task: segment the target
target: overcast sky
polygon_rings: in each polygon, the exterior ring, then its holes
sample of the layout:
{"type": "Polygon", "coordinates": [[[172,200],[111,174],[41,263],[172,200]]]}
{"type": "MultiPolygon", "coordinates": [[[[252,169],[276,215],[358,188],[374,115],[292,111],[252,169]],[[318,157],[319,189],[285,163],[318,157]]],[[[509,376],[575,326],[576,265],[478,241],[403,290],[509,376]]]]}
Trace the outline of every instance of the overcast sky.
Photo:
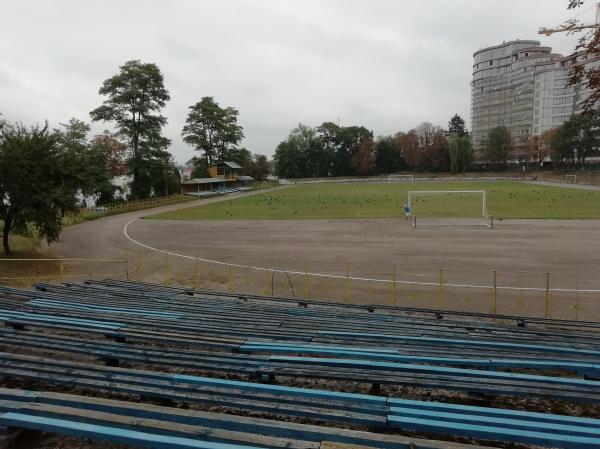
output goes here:
{"type": "MultiPolygon", "coordinates": [[[[470,84],[473,52],[482,47],[516,39],[536,39],[562,53],[571,52],[577,37],[561,35],[537,36],[537,27],[557,25],[575,14],[566,10],[567,0],[177,0],[0,0],[0,111],[5,119],[30,123],[48,121],[55,127],[73,117],[89,121],[89,112],[103,102],[97,91],[105,79],[115,74],[122,62],[133,59],[159,64],[172,98],[163,113],[169,120],[164,134],[173,141],[171,151],[180,163],[193,156],[193,150],[181,141],[180,134],[189,106],[204,96],[213,96],[223,106],[237,107],[246,136],[243,145],[253,152],[272,155],[276,146],[300,122],[315,126],[325,121],[339,121],[341,125],[365,125],[378,136],[408,129],[425,120],[445,127],[451,114],[458,113],[469,123],[470,84]]],[[[93,124],[94,133],[111,128],[110,124],[93,124]]],[[[593,10],[580,17],[591,22],[593,10]]]]}

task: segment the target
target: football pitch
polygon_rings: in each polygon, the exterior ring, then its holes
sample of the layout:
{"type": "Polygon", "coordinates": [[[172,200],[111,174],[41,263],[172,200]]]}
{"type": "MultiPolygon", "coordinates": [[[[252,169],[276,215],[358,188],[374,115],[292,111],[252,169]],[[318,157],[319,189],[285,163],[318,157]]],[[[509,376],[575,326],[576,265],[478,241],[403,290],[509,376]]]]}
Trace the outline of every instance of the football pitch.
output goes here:
{"type": "MultiPolygon", "coordinates": [[[[500,181],[496,182],[473,181],[469,182],[388,183],[328,183],[300,184],[262,194],[240,198],[231,195],[229,200],[148,216],[153,219],[192,220],[283,220],[306,219],[381,219],[400,218],[404,216],[403,205],[407,200],[409,191],[487,191],[487,214],[499,219],[600,219],[600,191],[536,185],[524,182],[500,181]]],[[[482,215],[482,193],[432,193],[413,197],[411,204],[415,215],[422,217],[442,218],[449,217],[476,217],[482,215]]]]}

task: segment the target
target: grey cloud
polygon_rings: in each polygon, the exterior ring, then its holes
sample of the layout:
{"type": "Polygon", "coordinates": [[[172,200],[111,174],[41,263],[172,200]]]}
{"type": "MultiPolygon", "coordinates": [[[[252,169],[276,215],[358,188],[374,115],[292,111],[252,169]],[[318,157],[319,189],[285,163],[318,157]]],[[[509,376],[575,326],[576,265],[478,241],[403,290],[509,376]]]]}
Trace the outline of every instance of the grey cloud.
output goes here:
{"type": "MultiPolygon", "coordinates": [[[[0,0],[0,111],[6,119],[34,123],[48,119],[54,127],[73,116],[89,121],[89,111],[102,103],[98,91],[102,81],[117,72],[119,64],[134,58],[159,64],[172,98],[164,112],[169,121],[164,133],[173,140],[172,150],[178,161],[186,161],[194,152],[181,141],[180,134],[189,106],[204,96],[214,96],[222,105],[238,107],[246,138],[242,145],[255,152],[272,154],[279,141],[300,122],[312,125],[339,119],[342,124],[364,125],[380,135],[408,129],[425,120],[444,126],[454,112],[469,120],[472,53],[483,46],[517,38],[535,39],[538,26],[556,25],[569,16],[565,0],[424,0],[419,2],[395,0],[140,0],[89,2],[72,0],[36,1],[0,0]]],[[[572,49],[577,38],[557,35],[539,40],[564,54],[572,49]]],[[[99,123],[92,127],[98,133],[110,125],[99,123]]]]}

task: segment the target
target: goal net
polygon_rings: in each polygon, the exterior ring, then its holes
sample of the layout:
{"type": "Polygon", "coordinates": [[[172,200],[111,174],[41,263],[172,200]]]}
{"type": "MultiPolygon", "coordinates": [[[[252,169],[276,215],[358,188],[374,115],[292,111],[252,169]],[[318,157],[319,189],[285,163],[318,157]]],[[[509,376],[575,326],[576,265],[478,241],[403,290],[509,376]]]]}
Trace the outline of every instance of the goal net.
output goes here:
{"type": "Polygon", "coordinates": [[[577,175],[570,174],[572,175],[563,175],[563,180],[567,183],[577,183],[577,175]]]}
{"type": "Polygon", "coordinates": [[[483,190],[448,190],[444,191],[409,191],[407,203],[412,213],[411,221],[414,227],[421,226],[470,226],[483,226],[491,228],[493,224],[492,218],[488,216],[487,205],[487,192],[483,190]]]}
{"type": "Polygon", "coordinates": [[[388,183],[393,182],[406,182],[413,183],[414,181],[414,175],[389,175],[387,179],[388,183]]]}

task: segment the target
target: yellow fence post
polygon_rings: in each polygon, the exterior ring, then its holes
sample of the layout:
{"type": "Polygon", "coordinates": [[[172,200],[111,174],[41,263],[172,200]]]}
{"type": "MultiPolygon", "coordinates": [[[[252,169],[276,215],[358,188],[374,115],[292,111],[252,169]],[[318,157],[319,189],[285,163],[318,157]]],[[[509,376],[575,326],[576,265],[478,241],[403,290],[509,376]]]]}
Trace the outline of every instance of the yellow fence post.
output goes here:
{"type": "Polygon", "coordinates": [[[305,262],[304,279],[304,299],[308,299],[309,295],[309,285],[308,268],[308,264],[309,263],[305,262]]]}
{"type": "Polygon", "coordinates": [[[444,281],[444,269],[442,268],[440,269],[439,278],[439,303],[438,305],[440,310],[443,310],[445,307],[445,302],[444,281]]]}
{"type": "Polygon", "coordinates": [[[64,263],[62,259],[60,262],[60,281],[61,283],[64,282],[64,263]]]}
{"type": "Polygon", "coordinates": [[[346,275],[344,283],[344,303],[348,303],[350,298],[350,265],[348,262],[346,265],[346,275]]]}
{"type": "Polygon", "coordinates": [[[265,262],[264,277],[264,283],[263,292],[263,296],[269,296],[269,273],[268,264],[269,263],[265,262]]]}
{"type": "Polygon", "coordinates": [[[39,244],[38,246],[39,233],[36,227],[35,226],[32,230],[32,247],[33,253],[37,253],[39,244]]]}
{"type": "Polygon", "coordinates": [[[393,267],[392,292],[392,304],[395,306],[397,303],[397,267],[395,264],[393,267]]]}
{"type": "Polygon", "coordinates": [[[574,308],[575,308],[575,320],[578,320],[578,313],[580,308],[579,299],[579,275],[580,274],[576,273],[576,300],[574,308]]]}
{"type": "Polygon", "coordinates": [[[195,267],[194,280],[194,284],[193,286],[194,290],[198,290],[200,286],[199,271],[199,261],[197,257],[195,259],[195,267]]]}
{"type": "Polygon", "coordinates": [[[550,318],[550,274],[548,271],[546,274],[546,280],[545,301],[545,318],[550,318]]]}
{"type": "Polygon", "coordinates": [[[228,281],[227,279],[228,287],[228,293],[230,293],[230,295],[233,291],[232,280],[232,266],[233,265],[229,264],[228,269],[228,281]]]}
{"type": "Polygon", "coordinates": [[[141,260],[139,253],[137,253],[136,256],[136,270],[135,268],[136,278],[139,280],[137,281],[142,281],[143,279],[143,274],[141,260]]]}
{"type": "Polygon", "coordinates": [[[497,270],[493,270],[493,279],[492,300],[492,312],[493,314],[497,314],[497,270]]]}
{"type": "Polygon", "coordinates": [[[165,260],[164,279],[164,284],[168,285],[170,282],[170,272],[168,260],[168,253],[165,249],[164,253],[165,255],[165,260]]]}
{"type": "Polygon", "coordinates": [[[129,266],[128,251],[126,247],[125,250],[125,262],[126,280],[129,280],[129,266]]]}

